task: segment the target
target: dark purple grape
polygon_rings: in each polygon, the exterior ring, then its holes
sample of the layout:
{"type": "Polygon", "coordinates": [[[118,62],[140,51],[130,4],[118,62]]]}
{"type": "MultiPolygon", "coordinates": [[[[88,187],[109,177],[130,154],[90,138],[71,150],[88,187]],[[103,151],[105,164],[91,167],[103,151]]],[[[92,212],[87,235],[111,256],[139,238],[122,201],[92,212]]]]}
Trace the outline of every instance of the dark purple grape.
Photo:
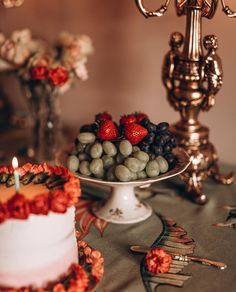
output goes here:
{"type": "Polygon", "coordinates": [[[150,133],[145,137],[144,141],[148,143],[148,144],[152,144],[153,143],[155,138],[155,134],[152,132],[150,133]]]}
{"type": "Polygon", "coordinates": [[[172,151],[173,148],[171,143],[167,143],[164,147],[164,153],[168,153],[172,151]]]}
{"type": "Polygon", "coordinates": [[[164,132],[163,132],[160,134],[165,142],[166,143],[170,141],[171,137],[172,134],[168,131],[164,132]]]}
{"type": "Polygon", "coordinates": [[[177,141],[174,135],[173,134],[170,140],[170,142],[174,148],[175,147],[177,146],[177,141]]]}
{"type": "Polygon", "coordinates": [[[152,150],[156,156],[163,155],[163,147],[162,146],[152,145],[152,150]]]}
{"type": "Polygon", "coordinates": [[[148,124],[150,123],[149,119],[143,119],[140,123],[140,125],[146,128],[147,128],[148,124]]]}
{"type": "Polygon", "coordinates": [[[91,125],[83,125],[80,129],[81,134],[83,132],[92,132],[92,128],[91,125]]]}
{"type": "Polygon", "coordinates": [[[156,125],[154,123],[148,122],[150,123],[146,126],[146,128],[150,134],[151,133],[154,132],[152,133],[156,132],[156,125]]]}
{"type": "Polygon", "coordinates": [[[156,130],[159,134],[159,132],[167,131],[169,128],[169,124],[166,122],[162,122],[160,123],[156,126],[156,130]]]}
{"type": "Polygon", "coordinates": [[[147,142],[143,141],[137,146],[139,146],[141,150],[145,152],[149,152],[150,150],[150,146],[147,142]]]}
{"type": "Polygon", "coordinates": [[[165,143],[165,141],[161,135],[157,136],[156,135],[155,141],[155,145],[158,146],[163,146],[165,143]]]}
{"type": "Polygon", "coordinates": [[[90,125],[92,130],[92,132],[96,133],[97,132],[99,128],[99,124],[98,123],[94,123],[90,125]]]}
{"type": "Polygon", "coordinates": [[[170,168],[174,168],[176,164],[177,161],[176,158],[173,153],[168,153],[164,155],[164,157],[167,161],[169,165],[170,168]]]}

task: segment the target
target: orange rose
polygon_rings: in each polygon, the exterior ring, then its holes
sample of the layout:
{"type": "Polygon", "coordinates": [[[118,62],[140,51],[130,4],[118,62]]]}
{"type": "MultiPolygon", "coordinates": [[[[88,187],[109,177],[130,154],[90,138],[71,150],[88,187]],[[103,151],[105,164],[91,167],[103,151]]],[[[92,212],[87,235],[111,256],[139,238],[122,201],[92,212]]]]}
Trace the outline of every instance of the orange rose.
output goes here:
{"type": "Polygon", "coordinates": [[[145,261],[146,266],[148,271],[155,274],[162,273],[166,273],[169,271],[172,260],[172,258],[164,249],[158,248],[153,248],[147,253],[145,261]]]}
{"type": "Polygon", "coordinates": [[[34,80],[45,80],[47,77],[47,71],[48,73],[47,67],[43,66],[37,66],[33,68],[32,67],[31,74],[31,78],[34,80]]]}
{"type": "Polygon", "coordinates": [[[67,209],[68,205],[68,197],[66,193],[62,190],[55,190],[53,191],[52,191],[50,200],[51,210],[58,213],[65,213],[67,209]]]}
{"type": "Polygon", "coordinates": [[[69,75],[67,70],[61,67],[57,67],[50,70],[49,69],[48,76],[50,81],[53,86],[61,86],[65,84],[68,80],[69,79],[69,75]]]}
{"type": "Polygon", "coordinates": [[[36,214],[40,214],[47,215],[49,210],[49,205],[48,194],[46,193],[44,194],[38,195],[31,201],[30,206],[31,213],[36,214]]]}
{"type": "Polygon", "coordinates": [[[74,264],[72,267],[72,271],[75,277],[76,278],[71,279],[69,285],[68,292],[84,292],[88,286],[89,282],[89,279],[87,274],[83,268],[78,264],[74,264]]]}
{"type": "Polygon", "coordinates": [[[10,218],[23,219],[27,219],[29,215],[30,211],[29,205],[24,196],[20,194],[15,194],[7,203],[8,210],[9,212],[10,218]]]}

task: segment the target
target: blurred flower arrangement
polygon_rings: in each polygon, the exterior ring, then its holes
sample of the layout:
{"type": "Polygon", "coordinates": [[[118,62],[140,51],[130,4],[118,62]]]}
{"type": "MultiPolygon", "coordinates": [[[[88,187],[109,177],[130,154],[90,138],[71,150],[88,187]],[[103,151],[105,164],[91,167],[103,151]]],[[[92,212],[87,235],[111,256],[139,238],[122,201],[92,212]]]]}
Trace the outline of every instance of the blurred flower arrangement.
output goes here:
{"type": "Polygon", "coordinates": [[[1,0],[1,4],[2,3],[4,7],[8,8],[17,7],[21,6],[23,4],[24,0],[1,0]]]}
{"type": "Polygon", "coordinates": [[[32,38],[31,32],[27,29],[24,30],[13,32],[10,38],[6,38],[3,34],[0,34],[0,71],[8,71],[14,74],[19,80],[28,103],[30,112],[32,117],[31,121],[33,132],[35,138],[28,152],[29,156],[37,155],[38,160],[41,160],[39,156],[41,155],[42,159],[49,161],[55,158],[56,153],[61,142],[60,135],[61,121],[60,114],[59,95],[64,93],[69,90],[74,83],[79,80],[84,81],[88,79],[88,72],[86,66],[88,57],[93,51],[92,41],[87,35],[74,35],[67,32],[62,32],[52,46],[41,40],[32,38]]]}

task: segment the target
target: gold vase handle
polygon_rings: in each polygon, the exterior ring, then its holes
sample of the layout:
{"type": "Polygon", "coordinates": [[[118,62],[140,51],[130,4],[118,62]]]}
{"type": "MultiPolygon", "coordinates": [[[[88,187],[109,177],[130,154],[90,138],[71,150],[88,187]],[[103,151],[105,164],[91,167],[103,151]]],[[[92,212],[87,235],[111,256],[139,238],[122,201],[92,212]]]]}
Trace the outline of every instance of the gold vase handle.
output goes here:
{"type": "Polygon", "coordinates": [[[221,0],[222,5],[223,9],[223,11],[227,16],[231,18],[235,18],[236,16],[236,12],[235,12],[232,10],[230,8],[227,4],[226,6],[225,0],[221,0]]]}
{"type": "Polygon", "coordinates": [[[143,0],[135,0],[136,2],[136,4],[139,10],[146,18],[151,17],[161,17],[166,12],[170,2],[170,0],[166,0],[165,4],[163,5],[159,8],[157,10],[151,11],[148,10],[144,7],[143,0]]]}

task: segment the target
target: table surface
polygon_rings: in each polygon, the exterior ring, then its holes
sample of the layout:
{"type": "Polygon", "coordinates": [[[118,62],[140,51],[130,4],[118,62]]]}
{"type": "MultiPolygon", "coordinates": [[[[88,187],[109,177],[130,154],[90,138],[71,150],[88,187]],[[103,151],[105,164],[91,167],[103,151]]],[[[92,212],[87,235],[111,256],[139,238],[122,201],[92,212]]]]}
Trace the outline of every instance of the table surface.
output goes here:
{"type": "MultiPolygon", "coordinates": [[[[158,195],[146,200],[152,207],[154,211],[166,216],[173,218],[179,225],[185,229],[188,233],[196,242],[196,246],[194,255],[226,263],[228,267],[226,270],[222,271],[212,267],[205,266],[195,263],[190,263],[183,271],[184,274],[192,275],[192,278],[186,281],[184,287],[180,288],[165,285],[158,287],[157,291],[164,292],[176,292],[174,291],[193,292],[223,292],[221,291],[235,292],[236,282],[236,251],[235,247],[236,237],[236,230],[232,228],[221,228],[213,227],[212,224],[224,221],[229,213],[221,207],[225,205],[236,205],[236,197],[235,184],[228,186],[224,186],[209,180],[204,184],[204,190],[209,198],[209,202],[204,206],[199,206],[182,197],[184,194],[183,184],[177,179],[173,179],[168,181],[159,183],[155,187],[160,190],[158,195]]],[[[162,224],[159,218],[154,214],[150,218],[143,222],[136,224],[121,225],[113,224],[109,224],[102,238],[96,230],[92,229],[90,233],[85,240],[92,246],[99,249],[102,253],[105,259],[105,275],[97,291],[107,291],[111,292],[122,291],[145,291],[140,274],[140,264],[143,256],[129,252],[129,245],[146,245],[151,246],[160,234],[162,230],[162,224]]],[[[104,191],[96,190],[100,195],[104,195],[104,191]]],[[[232,170],[232,168],[225,166],[223,170],[232,170]]]]}
{"type": "MultiPolygon", "coordinates": [[[[204,184],[204,190],[209,198],[209,202],[204,206],[199,206],[188,201],[184,196],[184,191],[183,184],[177,179],[172,179],[157,184],[158,194],[146,200],[152,207],[154,211],[166,216],[173,218],[179,225],[183,227],[196,242],[195,255],[214,260],[225,262],[229,268],[223,271],[195,263],[190,263],[183,271],[184,274],[192,275],[192,278],[186,281],[184,287],[180,288],[165,285],[158,287],[157,291],[164,292],[173,292],[177,291],[188,292],[220,292],[224,291],[231,292],[236,292],[236,250],[235,246],[236,238],[236,230],[231,228],[217,228],[212,226],[212,224],[226,220],[228,212],[221,207],[224,205],[236,205],[236,185],[226,186],[221,185],[210,180],[204,184]]],[[[115,292],[120,291],[140,292],[145,291],[140,274],[140,264],[143,256],[129,252],[129,245],[146,245],[151,246],[160,234],[162,230],[162,224],[159,218],[154,213],[150,218],[141,223],[124,225],[109,224],[102,238],[93,226],[89,234],[84,240],[93,247],[101,251],[105,260],[105,273],[97,291],[115,292]]],[[[16,132],[9,140],[9,135],[5,134],[0,135],[1,140],[0,153],[4,159],[4,153],[7,149],[11,156],[15,155],[14,151],[25,143],[21,133],[16,132]]],[[[227,165],[223,167],[224,171],[236,170],[236,167],[231,167],[227,165]]],[[[107,195],[104,190],[95,190],[101,196],[107,195]]]]}

